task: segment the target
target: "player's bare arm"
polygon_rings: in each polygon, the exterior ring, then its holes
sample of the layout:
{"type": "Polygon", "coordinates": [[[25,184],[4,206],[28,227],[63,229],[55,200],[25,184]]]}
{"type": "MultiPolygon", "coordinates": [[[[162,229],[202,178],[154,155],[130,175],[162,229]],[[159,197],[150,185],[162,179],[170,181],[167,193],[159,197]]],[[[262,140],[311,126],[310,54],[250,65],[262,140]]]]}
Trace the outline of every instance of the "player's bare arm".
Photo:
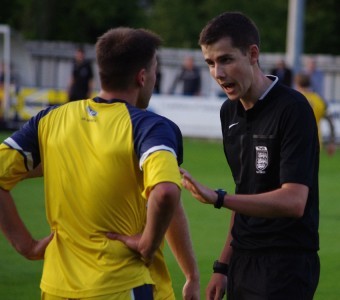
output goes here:
{"type": "Polygon", "coordinates": [[[0,188],[0,228],[13,247],[15,248],[17,252],[28,259],[33,260],[43,259],[46,247],[53,238],[53,234],[41,240],[36,240],[32,238],[32,236],[24,224],[20,217],[15,205],[12,197],[9,191],[6,191],[0,188]]]}
{"type": "Polygon", "coordinates": [[[177,185],[172,183],[163,182],[156,185],[152,190],[148,199],[147,222],[143,233],[140,235],[129,237],[115,233],[107,233],[108,238],[122,241],[124,243],[133,250],[139,252],[144,260],[147,262],[151,261],[155,252],[159,247],[164,237],[180,198],[180,191],[177,185]]]}
{"type": "Polygon", "coordinates": [[[172,219],[166,234],[166,238],[169,245],[186,279],[186,282],[183,288],[182,293],[183,299],[188,300],[196,300],[200,298],[200,280],[198,268],[191,241],[189,231],[189,227],[183,206],[181,202],[180,202],[175,211],[172,219]]]}

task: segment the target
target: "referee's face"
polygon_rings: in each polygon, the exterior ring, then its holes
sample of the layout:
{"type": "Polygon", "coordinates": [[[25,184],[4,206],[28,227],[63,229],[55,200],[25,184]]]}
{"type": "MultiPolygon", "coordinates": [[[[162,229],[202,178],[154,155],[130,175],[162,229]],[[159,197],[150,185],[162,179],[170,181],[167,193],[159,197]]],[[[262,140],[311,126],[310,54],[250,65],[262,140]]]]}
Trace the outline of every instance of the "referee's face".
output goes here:
{"type": "Polygon", "coordinates": [[[244,99],[250,95],[252,90],[252,84],[254,80],[254,64],[257,64],[257,57],[253,57],[254,55],[250,50],[245,53],[241,52],[241,50],[232,46],[231,39],[227,37],[225,37],[210,45],[202,45],[201,47],[204,58],[209,67],[210,74],[217,82],[230,100],[244,99]]]}

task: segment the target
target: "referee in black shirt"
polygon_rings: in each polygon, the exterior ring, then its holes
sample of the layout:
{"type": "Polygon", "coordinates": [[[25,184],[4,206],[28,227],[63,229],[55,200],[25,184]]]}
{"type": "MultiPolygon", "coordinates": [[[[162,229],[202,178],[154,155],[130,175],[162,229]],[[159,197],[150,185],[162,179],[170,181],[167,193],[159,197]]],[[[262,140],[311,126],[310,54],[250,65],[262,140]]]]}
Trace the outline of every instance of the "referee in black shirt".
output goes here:
{"type": "Polygon", "coordinates": [[[211,20],[201,32],[199,43],[211,75],[223,89],[228,99],[222,105],[220,114],[223,137],[224,152],[236,186],[235,194],[228,194],[222,189],[212,190],[197,182],[186,170],[182,170],[183,184],[200,202],[213,204],[215,208],[225,207],[233,211],[230,229],[224,248],[212,267],[214,271],[206,291],[207,299],[221,299],[227,290],[228,300],[276,300],[280,299],[299,300],[312,299],[318,284],[320,269],[318,253],[319,247],[318,225],[319,221],[318,174],[319,162],[319,147],[317,127],[311,106],[302,94],[286,86],[280,84],[277,77],[264,75],[259,66],[260,38],[255,24],[247,16],[237,12],[226,12],[211,20]]]}

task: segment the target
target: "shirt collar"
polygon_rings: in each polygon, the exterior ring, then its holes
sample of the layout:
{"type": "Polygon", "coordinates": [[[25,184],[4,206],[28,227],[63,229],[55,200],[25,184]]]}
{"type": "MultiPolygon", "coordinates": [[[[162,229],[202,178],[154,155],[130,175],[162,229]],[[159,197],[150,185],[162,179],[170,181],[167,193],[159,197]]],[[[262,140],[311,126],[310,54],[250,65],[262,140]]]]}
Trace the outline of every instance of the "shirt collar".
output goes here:
{"type": "Polygon", "coordinates": [[[266,75],[266,77],[270,79],[271,81],[272,79],[272,83],[271,84],[264,93],[260,96],[259,100],[263,100],[265,97],[278,81],[278,77],[276,76],[270,75],[266,75]]]}
{"type": "Polygon", "coordinates": [[[124,100],[118,99],[115,98],[110,100],[106,100],[99,97],[95,97],[94,99],[93,97],[93,101],[97,103],[103,103],[110,104],[119,102],[122,103],[128,103],[124,100]]]}

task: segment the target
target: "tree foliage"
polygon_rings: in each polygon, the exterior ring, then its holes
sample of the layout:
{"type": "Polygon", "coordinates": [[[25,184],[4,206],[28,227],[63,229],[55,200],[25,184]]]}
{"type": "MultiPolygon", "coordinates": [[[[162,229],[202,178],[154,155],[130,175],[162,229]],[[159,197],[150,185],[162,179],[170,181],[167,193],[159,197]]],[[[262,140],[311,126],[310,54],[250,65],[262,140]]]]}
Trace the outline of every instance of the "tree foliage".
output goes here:
{"type": "Polygon", "coordinates": [[[144,23],[146,18],[145,11],[138,5],[138,1],[104,0],[4,0],[8,1],[7,6],[8,13],[14,10],[9,7],[12,5],[17,7],[12,18],[5,21],[15,28],[16,30],[21,31],[26,38],[38,40],[57,40],[93,43],[97,38],[100,35],[110,28],[120,26],[129,26],[133,27],[140,26],[144,23]]]}
{"type": "Polygon", "coordinates": [[[339,16],[340,6],[340,1],[336,0],[325,0],[321,1],[313,0],[309,0],[307,3],[307,13],[305,17],[305,36],[304,40],[305,49],[305,53],[319,53],[339,55],[340,53],[340,41],[339,36],[340,20],[339,16]]]}
{"type": "MultiPolygon", "coordinates": [[[[0,23],[6,23],[22,33],[27,39],[42,40],[57,40],[94,43],[98,36],[110,28],[119,26],[142,27],[150,28],[162,36],[166,47],[197,48],[197,42],[199,34],[204,25],[213,17],[226,10],[241,11],[250,16],[257,24],[261,34],[261,49],[265,52],[285,52],[287,26],[288,0],[259,0],[255,1],[243,0],[132,0],[125,1],[118,0],[3,0],[0,12],[0,23]]],[[[337,32],[340,23],[337,13],[340,9],[340,0],[305,0],[306,4],[305,25],[305,53],[320,53],[339,54],[340,42],[337,32]]]]}

